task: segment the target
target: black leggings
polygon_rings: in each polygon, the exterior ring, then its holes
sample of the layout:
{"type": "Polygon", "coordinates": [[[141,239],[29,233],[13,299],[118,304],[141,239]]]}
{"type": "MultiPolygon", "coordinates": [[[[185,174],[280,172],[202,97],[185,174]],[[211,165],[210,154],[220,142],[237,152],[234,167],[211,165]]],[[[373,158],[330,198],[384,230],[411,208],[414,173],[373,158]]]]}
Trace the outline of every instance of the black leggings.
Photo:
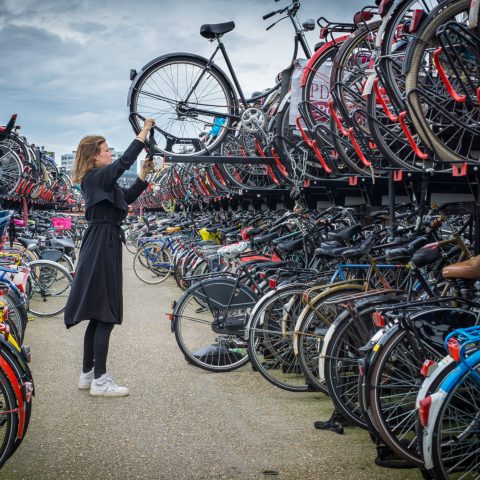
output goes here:
{"type": "Polygon", "coordinates": [[[108,351],[110,334],[115,324],[113,323],[92,319],[89,324],[85,332],[84,343],[83,373],[87,373],[94,367],[94,378],[97,379],[106,373],[106,363],[108,351]]]}

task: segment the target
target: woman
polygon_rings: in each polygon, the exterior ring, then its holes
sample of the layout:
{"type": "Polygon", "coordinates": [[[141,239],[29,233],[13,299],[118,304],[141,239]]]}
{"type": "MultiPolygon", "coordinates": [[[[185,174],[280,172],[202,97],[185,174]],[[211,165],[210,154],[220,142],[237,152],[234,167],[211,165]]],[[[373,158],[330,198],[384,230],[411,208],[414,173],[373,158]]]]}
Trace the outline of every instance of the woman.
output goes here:
{"type": "Polygon", "coordinates": [[[68,329],[84,320],[89,320],[84,339],[83,368],[79,383],[79,389],[90,389],[90,396],[128,396],[128,389],[117,385],[106,371],[106,364],[110,334],[115,324],[121,324],[123,313],[122,286],[122,242],[124,238],[120,224],[125,218],[128,212],[128,204],[132,204],[147,187],[146,175],[153,171],[153,160],[144,160],[140,174],[133,185],[127,189],[120,188],[116,182],[124,172],[130,168],[144,147],[145,138],[155,123],[153,119],[146,119],[143,128],[121,158],[112,163],[112,156],[104,137],[98,136],[88,136],[82,139],[77,150],[74,168],[74,181],[81,184],[85,205],[85,216],[89,224],[82,242],[75,276],[65,311],[65,324],[68,329]]]}

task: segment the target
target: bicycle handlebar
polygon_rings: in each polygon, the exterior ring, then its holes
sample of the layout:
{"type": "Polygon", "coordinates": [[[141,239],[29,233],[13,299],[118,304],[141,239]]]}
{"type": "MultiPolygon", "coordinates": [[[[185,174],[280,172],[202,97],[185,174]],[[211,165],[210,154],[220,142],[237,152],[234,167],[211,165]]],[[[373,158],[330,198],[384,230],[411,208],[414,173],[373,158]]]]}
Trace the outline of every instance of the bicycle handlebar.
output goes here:
{"type": "Polygon", "coordinates": [[[271,12],[267,14],[262,17],[263,19],[264,20],[265,20],[277,14],[278,13],[280,12],[278,11],[274,11],[272,12],[271,12]]]}

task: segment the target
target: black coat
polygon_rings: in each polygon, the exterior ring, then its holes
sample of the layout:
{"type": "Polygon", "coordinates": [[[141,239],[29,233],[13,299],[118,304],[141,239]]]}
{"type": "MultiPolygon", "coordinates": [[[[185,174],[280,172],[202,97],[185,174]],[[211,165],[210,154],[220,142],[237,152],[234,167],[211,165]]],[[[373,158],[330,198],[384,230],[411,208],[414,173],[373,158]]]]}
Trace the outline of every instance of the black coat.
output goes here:
{"type": "Polygon", "coordinates": [[[130,168],[145,145],[140,140],[134,140],[122,157],[110,165],[93,170],[86,175],[82,182],[82,193],[85,200],[86,218],[89,223],[82,242],[75,274],[65,311],[64,318],[67,329],[83,320],[93,319],[120,324],[123,319],[122,271],[122,241],[123,235],[120,225],[128,213],[128,204],[133,203],[149,184],[138,178],[129,189],[121,189],[116,182],[123,173],[130,168]]]}

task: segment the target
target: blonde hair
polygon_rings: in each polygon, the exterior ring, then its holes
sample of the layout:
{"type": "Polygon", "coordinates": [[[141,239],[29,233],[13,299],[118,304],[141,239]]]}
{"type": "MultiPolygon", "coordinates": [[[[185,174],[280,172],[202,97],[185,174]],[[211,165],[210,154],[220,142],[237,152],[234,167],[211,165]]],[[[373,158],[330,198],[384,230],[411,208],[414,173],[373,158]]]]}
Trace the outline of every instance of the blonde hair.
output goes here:
{"type": "Polygon", "coordinates": [[[106,142],[106,140],[103,136],[95,135],[91,135],[83,137],[77,148],[72,180],[75,183],[81,184],[83,179],[89,172],[95,168],[95,157],[100,154],[100,148],[102,144],[106,142]]]}

